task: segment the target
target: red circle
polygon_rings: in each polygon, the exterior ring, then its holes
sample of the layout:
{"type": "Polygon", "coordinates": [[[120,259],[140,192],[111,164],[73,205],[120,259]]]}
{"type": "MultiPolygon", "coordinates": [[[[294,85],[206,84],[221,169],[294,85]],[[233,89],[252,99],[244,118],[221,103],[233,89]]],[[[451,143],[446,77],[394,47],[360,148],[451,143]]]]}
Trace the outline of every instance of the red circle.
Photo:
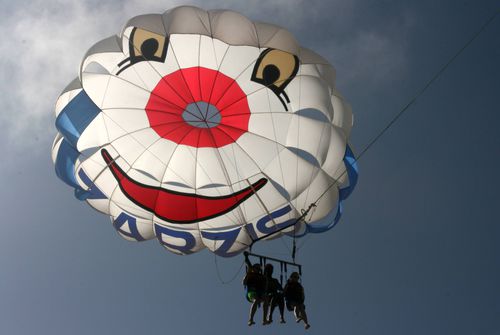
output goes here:
{"type": "Polygon", "coordinates": [[[218,71],[201,67],[193,67],[176,71],[163,77],[152,91],[145,109],[150,125],[161,138],[168,139],[178,144],[182,144],[194,147],[221,147],[234,142],[243,134],[248,131],[250,112],[246,96],[236,81],[218,71]],[[206,102],[216,107],[221,117],[219,124],[210,128],[199,128],[188,123],[183,119],[182,114],[188,105],[197,102],[206,102]]]}

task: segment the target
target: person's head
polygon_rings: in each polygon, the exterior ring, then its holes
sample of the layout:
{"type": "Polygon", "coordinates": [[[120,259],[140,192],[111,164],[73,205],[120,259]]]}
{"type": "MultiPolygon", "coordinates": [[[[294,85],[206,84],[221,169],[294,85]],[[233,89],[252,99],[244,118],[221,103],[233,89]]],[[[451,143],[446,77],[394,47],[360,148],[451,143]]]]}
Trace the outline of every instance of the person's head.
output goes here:
{"type": "Polygon", "coordinates": [[[273,272],[273,265],[271,264],[266,264],[264,268],[264,275],[269,276],[271,276],[273,272]]]}
{"type": "Polygon", "coordinates": [[[255,273],[262,273],[262,269],[260,264],[259,263],[255,263],[254,265],[253,263],[252,270],[255,273]]]}
{"type": "Polygon", "coordinates": [[[299,281],[300,277],[299,273],[297,272],[293,272],[290,276],[289,280],[295,282],[299,281]]]}

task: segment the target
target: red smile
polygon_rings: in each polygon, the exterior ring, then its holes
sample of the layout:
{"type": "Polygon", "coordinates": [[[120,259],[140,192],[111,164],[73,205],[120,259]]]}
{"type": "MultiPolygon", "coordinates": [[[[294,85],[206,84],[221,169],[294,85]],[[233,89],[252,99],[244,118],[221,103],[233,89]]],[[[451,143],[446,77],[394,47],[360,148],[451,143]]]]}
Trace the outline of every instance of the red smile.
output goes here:
{"type": "Polygon", "coordinates": [[[212,197],[174,191],[159,187],[150,186],[142,184],[134,180],[126,174],[120,166],[115,162],[106,149],[102,149],[101,154],[117,181],[122,191],[129,199],[140,207],[155,214],[158,217],[169,222],[180,223],[192,223],[209,219],[222,215],[232,210],[250,197],[260,189],[267,183],[267,179],[261,178],[250,186],[239,191],[228,195],[212,197]]]}

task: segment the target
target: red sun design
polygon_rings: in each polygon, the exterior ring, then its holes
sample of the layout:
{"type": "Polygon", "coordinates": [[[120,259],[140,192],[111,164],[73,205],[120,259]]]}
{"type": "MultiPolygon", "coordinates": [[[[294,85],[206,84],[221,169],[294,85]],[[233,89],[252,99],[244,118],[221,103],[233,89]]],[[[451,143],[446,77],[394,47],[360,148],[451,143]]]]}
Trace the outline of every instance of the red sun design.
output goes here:
{"type": "Polygon", "coordinates": [[[152,92],[145,108],[150,125],[159,136],[177,143],[195,147],[211,147],[218,148],[234,142],[248,130],[250,111],[246,96],[236,81],[218,71],[201,67],[193,67],[176,71],[163,77],[152,92]]]}

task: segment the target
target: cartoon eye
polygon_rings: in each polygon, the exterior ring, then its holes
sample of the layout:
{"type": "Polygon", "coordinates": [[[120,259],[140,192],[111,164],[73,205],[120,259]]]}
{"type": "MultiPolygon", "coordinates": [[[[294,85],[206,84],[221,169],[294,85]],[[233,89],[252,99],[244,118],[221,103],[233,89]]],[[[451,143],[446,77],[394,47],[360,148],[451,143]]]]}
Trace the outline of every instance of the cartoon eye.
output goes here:
{"type": "Polygon", "coordinates": [[[296,76],[299,65],[299,60],[297,56],[280,50],[272,49],[267,49],[262,52],[257,61],[254,68],[251,79],[253,81],[261,84],[269,88],[276,94],[283,104],[286,110],[288,111],[286,104],[281,95],[282,94],[288,104],[290,101],[284,90],[291,80],[296,76]]]}
{"type": "Polygon", "coordinates": [[[141,61],[153,61],[164,62],[167,53],[168,39],[164,36],[145,30],[135,27],[132,31],[129,38],[129,54],[130,56],[118,64],[119,67],[126,65],[118,71],[117,75],[127,68],[141,61]]]}

